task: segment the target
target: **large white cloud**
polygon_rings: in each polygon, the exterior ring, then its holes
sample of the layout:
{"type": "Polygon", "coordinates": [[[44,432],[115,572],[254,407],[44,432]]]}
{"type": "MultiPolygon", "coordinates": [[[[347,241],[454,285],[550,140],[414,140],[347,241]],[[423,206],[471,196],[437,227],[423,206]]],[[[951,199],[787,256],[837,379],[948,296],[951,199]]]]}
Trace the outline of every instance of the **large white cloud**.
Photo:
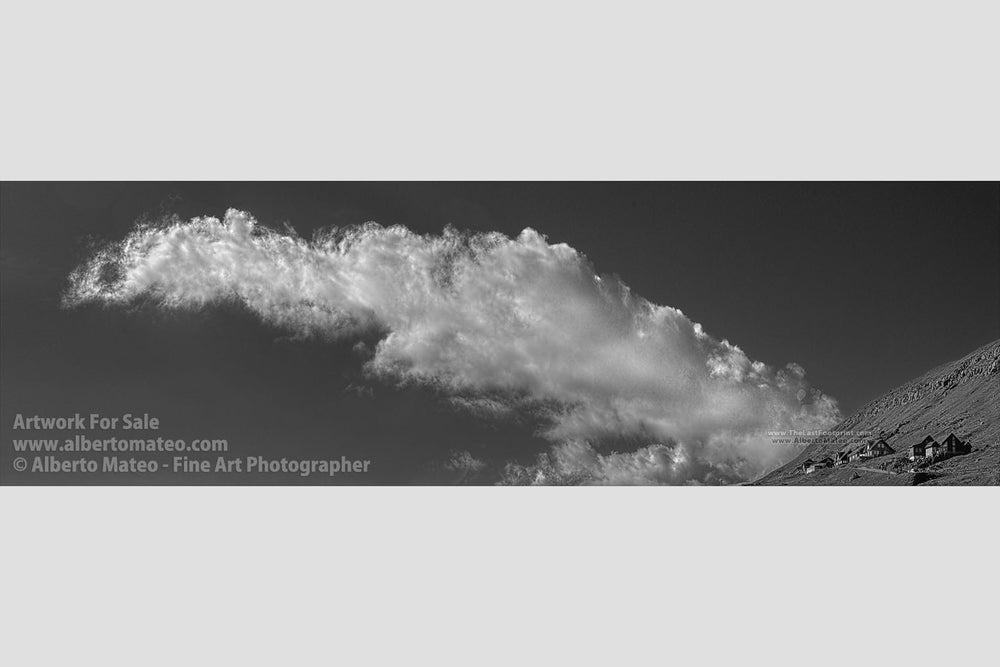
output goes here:
{"type": "Polygon", "coordinates": [[[455,405],[500,418],[514,410],[531,410],[546,421],[545,435],[555,444],[546,457],[566,479],[610,483],[673,483],[750,479],[796,453],[767,439],[766,430],[828,428],[840,417],[834,400],[809,386],[802,368],[794,364],[778,369],[750,359],[735,345],[713,338],[676,308],[656,305],[636,295],[616,278],[597,275],[587,258],[566,244],[551,244],[531,228],[512,239],[500,234],[465,234],[448,228],[441,236],[418,235],[402,227],[363,226],[329,231],[310,240],[260,227],[248,213],[230,209],[222,221],[209,217],[137,227],[126,239],[103,248],[71,275],[65,303],[121,304],[148,297],[168,308],[200,307],[226,300],[237,300],[263,320],[301,336],[339,338],[377,331],[384,334],[367,364],[371,373],[384,378],[430,384],[449,394],[455,405]],[[599,443],[623,438],[647,443],[636,452],[601,455],[599,443]]]}

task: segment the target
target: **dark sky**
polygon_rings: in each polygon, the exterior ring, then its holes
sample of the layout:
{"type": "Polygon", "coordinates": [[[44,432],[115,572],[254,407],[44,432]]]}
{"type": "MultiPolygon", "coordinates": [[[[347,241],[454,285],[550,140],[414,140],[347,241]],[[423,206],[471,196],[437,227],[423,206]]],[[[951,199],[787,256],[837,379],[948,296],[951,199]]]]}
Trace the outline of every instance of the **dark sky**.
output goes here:
{"type": "MultiPolygon", "coordinates": [[[[234,307],[179,314],[143,308],[116,310],[88,307],[66,312],[58,304],[68,274],[86,255],[88,239],[121,239],[139,218],[164,214],[221,216],[229,206],[247,210],[268,227],[289,223],[304,237],[317,228],[366,222],[398,223],[420,232],[440,232],[444,225],[516,235],[527,225],[588,255],[600,273],[616,273],[638,294],[656,303],[677,307],[713,335],[740,345],[749,356],[777,366],[793,361],[805,367],[812,384],[838,399],[844,413],[936,365],[961,356],[1000,335],[1000,188],[994,183],[830,184],[560,183],[238,183],[3,184],[0,194],[2,437],[0,479],[13,484],[25,479],[9,472],[13,414],[150,412],[161,418],[163,435],[228,438],[237,455],[365,457],[378,460],[377,472],[340,483],[402,483],[450,481],[432,467],[447,451],[465,450],[497,460],[530,460],[546,443],[532,434],[536,424],[492,424],[452,411],[429,389],[375,386],[375,400],[347,390],[360,382],[360,364],[350,344],[293,341],[234,307]]],[[[190,483],[214,481],[209,475],[183,479],[190,483]]]]}

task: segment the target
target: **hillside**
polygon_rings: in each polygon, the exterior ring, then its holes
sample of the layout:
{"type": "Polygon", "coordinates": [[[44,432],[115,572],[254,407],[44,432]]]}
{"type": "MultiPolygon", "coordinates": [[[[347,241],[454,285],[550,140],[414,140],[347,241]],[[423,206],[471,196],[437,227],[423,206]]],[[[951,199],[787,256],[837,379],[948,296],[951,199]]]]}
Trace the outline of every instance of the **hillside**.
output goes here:
{"type": "Polygon", "coordinates": [[[938,367],[874,400],[835,427],[833,436],[816,441],[804,450],[796,459],[756,481],[759,485],[1000,485],[1000,339],[978,349],[961,359],[938,367]],[[802,461],[834,456],[835,452],[883,437],[896,453],[864,461],[858,461],[805,474],[800,469],[802,461]],[[940,442],[952,432],[972,446],[972,452],[924,466],[916,465],[907,459],[909,447],[930,435],[940,442]],[[854,435],[868,431],[871,435],[854,435]]]}

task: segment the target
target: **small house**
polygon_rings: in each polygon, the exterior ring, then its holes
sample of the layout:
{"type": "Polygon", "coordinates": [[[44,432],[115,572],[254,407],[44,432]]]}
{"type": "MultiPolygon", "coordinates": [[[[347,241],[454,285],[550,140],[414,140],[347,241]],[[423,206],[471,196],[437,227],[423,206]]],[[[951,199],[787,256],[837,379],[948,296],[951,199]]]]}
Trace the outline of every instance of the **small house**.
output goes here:
{"type": "Polygon", "coordinates": [[[895,453],[895,451],[883,438],[876,441],[868,441],[864,444],[852,450],[848,450],[837,454],[837,465],[847,462],[851,462],[875,458],[895,453]]]}
{"type": "Polygon", "coordinates": [[[859,447],[858,452],[858,457],[863,460],[866,459],[873,458],[872,448],[873,442],[868,440],[863,446],[859,447]]]}
{"type": "Polygon", "coordinates": [[[835,454],[834,459],[834,465],[837,466],[843,465],[849,462],[849,451],[840,451],[835,454]]]}
{"type": "Polygon", "coordinates": [[[832,467],[833,461],[831,458],[827,457],[817,461],[808,461],[803,463],[803,470],[807,475],[819,469],[824,468],[832,467]]]}
{"type": "Polygon", "coordinates": [[[941,443],[941,453],[945,455],[951,455],[966,454],[971,452],[971,446],[967,443],[962,442],[953,432],[941,443]]]}
{"type": "Polygon", "coordinates": [[[867,446],[870,457],[878,457],[896,453],[892,446],[891,448],[885,440],[880,438],[877,442],[871,443],[867,446]]]}
{"type": "Polygon", "coordinates": [[[933,449],[940,446],[932,436],[927,436],[924,440],[919,443],[912,445],[910,448],[909,460],[914,461],[927,457],[933,456],[933,449]]]}

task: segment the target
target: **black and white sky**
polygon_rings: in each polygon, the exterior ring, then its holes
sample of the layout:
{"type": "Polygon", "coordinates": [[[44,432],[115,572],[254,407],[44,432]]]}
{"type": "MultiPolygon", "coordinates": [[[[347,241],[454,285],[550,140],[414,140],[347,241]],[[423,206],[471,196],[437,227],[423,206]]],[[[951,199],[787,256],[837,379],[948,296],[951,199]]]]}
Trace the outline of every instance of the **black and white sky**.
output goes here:
{"type": "MultiPolygon", "coordinates": [[[[766,430],[826,428],[886,390],[998,337],[1000,326],[1000,190],[995,183],[158,183],[5,183],[0,190],[2,438],[11,440],[13,414],[150,413],[160,418],[163,432],[184,438],[225,437],[239,456],[372,459],[371,473],[336,482],[375,484],[532,482],[559,483],[730,483],[749,480],[791,456],[765,435],[766,430]]],[[[280,477],[244,478],[249,483],[328,483],[280,477]]],[[[226,481],[205,475],[183,479],[187,484],[226,481]]]]}

